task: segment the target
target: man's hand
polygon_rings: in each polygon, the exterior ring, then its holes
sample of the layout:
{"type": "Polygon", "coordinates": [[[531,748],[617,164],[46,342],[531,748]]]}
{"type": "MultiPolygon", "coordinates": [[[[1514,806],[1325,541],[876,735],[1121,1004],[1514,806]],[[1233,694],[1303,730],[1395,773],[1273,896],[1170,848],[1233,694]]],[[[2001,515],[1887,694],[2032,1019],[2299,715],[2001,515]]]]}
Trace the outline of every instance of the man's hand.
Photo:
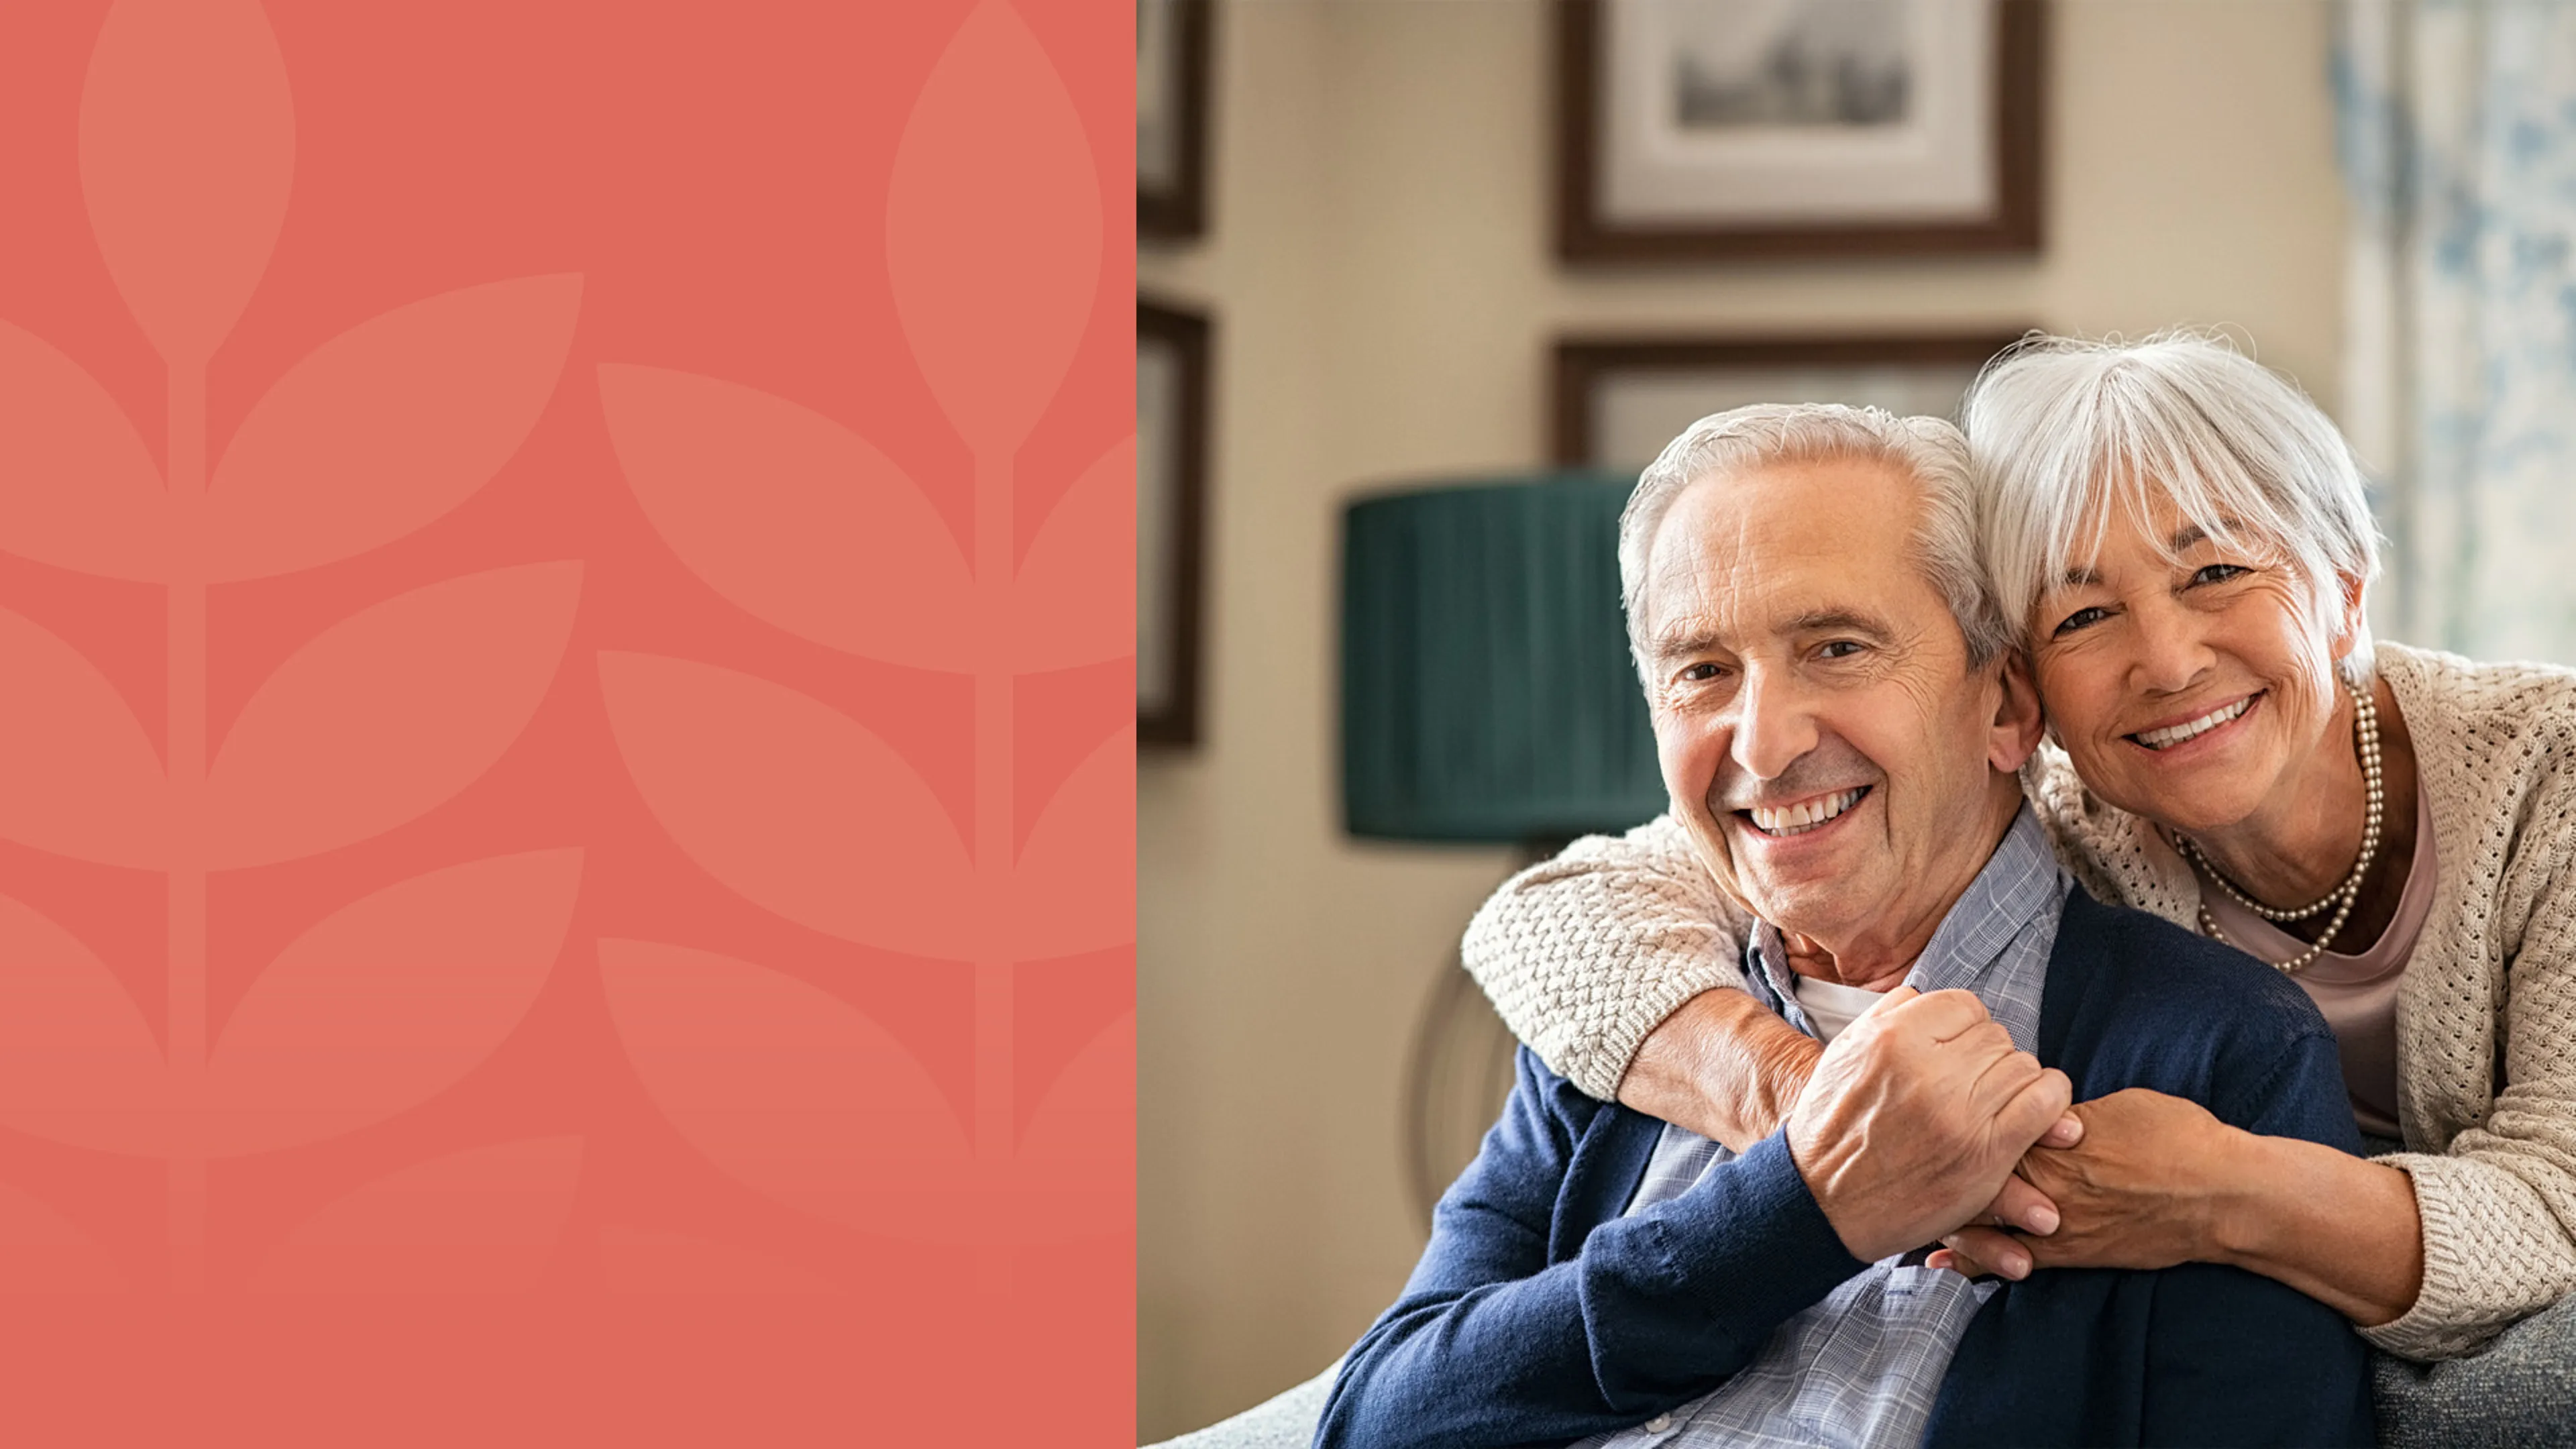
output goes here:
{"type": "Polygon", "coordinates": [[[1828,1046],[1786,1124],[1787,1146],[1810,1190],[1851,1255],[1869,1262],[1935,1240],[1988,1211],[2023,1154],[2057,1124],[2072,1100],[2069,1079],[2016,1048],[1971,992],[1951,990],[1922,995],[1902,986],[1888,993],[1828,1046]]]}

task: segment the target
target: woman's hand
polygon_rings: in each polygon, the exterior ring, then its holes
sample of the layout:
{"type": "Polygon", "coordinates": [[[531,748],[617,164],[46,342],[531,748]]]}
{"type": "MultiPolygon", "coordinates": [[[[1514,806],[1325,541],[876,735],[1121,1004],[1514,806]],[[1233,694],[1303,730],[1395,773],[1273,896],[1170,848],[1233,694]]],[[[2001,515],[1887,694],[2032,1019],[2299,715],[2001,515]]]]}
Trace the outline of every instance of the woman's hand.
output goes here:
{"type": "Polygon", "coordinates": [[[2016,1234],[1974,1225],[1947,1236],[1927,1262],[1977,1277],[1990,1272],[2017,1281],[2037,1267],[2163,1268],[2186,1261],[2219,1261],[2218,1220],[2229,1193],[2235,1133],[2194,1102],[2145,1089],[2130,1089],[2072,1107],[2083,1131],[2072,1147],[2037,1146],[2025,1155],[2018,1174],[2058,1208],[2059,1227],[2046,1236],[2016,1234]]]}

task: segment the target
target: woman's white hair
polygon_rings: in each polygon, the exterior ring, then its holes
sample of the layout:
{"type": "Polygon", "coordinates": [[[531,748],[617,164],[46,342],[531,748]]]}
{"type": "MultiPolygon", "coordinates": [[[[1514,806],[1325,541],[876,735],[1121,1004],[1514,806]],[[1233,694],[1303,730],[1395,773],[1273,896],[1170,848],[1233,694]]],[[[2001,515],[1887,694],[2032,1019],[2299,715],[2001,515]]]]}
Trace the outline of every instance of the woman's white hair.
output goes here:
{"type": "MultiPolygon", "coordinates": [[[[2144,527],[2164,499],[2211,540],[2295,567],[2320,618],[2331,627],[2343,614],[2342,582],[2368,584],[2379,572],[2378,538],[2357,467],[2337,427],[2294,385],[2213,335],[2173,330],[2131,343],[2033,335],[1988,363],[1962,403],[1962,421],[1985,477],[1978,529],[2002,609],[2017,629],[2027,629],[2042,592],[2094,558],[2110,526],[2144,527]]],[[[2355,685],[2370,677],[2372,649],[2366,624],[2336,671],[2355,685]]]]}
{"type": "Polygon", "coordinates": [[[1632,654],[1651,695],[1654,686],[1644,651],[1643,592],[1655,534],[1678,497],[1695,481],[1774,464],[1865,459],[1892,464],[1918,481],[1924,492],[1924,510],[1912,540],[1915,565],[1948,605],[1965,638],[1969,665],[1979,668],[2015,642],[2016,634],[1991,589],[1977,549],[1975,484],[1967,441],[1950,422],[1930,417],[1899,417],[1879,408],[1824,404],[1760,404],[1701,418],[1673,440],[1642,474],[1620,518],[1618,559],[1632,654]]]}

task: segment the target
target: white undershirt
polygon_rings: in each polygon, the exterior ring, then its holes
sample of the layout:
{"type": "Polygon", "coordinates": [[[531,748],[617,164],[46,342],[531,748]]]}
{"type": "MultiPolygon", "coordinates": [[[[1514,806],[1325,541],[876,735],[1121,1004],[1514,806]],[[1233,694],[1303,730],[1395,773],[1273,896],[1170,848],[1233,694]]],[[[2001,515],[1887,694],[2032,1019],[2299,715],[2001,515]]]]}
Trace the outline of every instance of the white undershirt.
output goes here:
{"type": "Polygon", "coordinates": [[[1829,1044],[1840,1031],[1881,999],[1881,993],[1800,975],[1793,978],[1792,987],[1801,1011],[1815,1027],[1819,1040],[1829,1044]]]}

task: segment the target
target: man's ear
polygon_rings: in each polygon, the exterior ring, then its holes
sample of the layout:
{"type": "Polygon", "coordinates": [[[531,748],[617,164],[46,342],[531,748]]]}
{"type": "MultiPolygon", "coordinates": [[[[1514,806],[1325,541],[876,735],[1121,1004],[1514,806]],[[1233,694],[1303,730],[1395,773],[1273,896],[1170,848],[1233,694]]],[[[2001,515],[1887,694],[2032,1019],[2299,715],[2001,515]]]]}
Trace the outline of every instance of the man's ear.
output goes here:
{"type": "Polygon", "coordinates": [[[1989,763],[2006,774],[2017,773],[2038,746],[2046,724],[2027,656],[2020,649],[2009,649],[2000,661],[1996,712],[1989,730],[1989,763]]]}

